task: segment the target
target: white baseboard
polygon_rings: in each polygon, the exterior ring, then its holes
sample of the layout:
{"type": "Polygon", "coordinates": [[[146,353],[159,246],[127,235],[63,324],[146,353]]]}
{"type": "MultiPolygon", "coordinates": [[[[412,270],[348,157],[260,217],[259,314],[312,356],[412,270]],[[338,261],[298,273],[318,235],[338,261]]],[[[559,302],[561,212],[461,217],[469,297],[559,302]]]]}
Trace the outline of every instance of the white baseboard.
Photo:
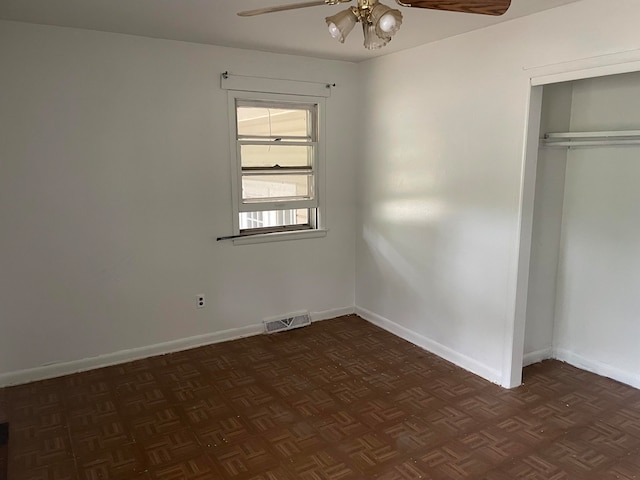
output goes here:
{"type": "MultiPolygon", "coordinates": [[[[124,350],[88,358],[66,362],[56,363],[18,371],[0,374],[0,387],[22,384],[118,364],[162,354],[166,354],[203,346],[260,334],[264,333],[264,326],[262,322],[244,327],[225,330],[132,349],[124,350]]],[[[323,311],[310,313],[313,322],[325,320],[354,313],[354,307],[345,307],[323,311]]]]}
{"type": "Polygon", "coordinates": [[[501,380],[501,372],[491,368],[471,358],[422,335],[370,311],[360,307],[356,307],[355,312],[364,319],[395,335],[400,337],[442,358],[493,383],[500,384],[501,380]]]}
{"type": "Polygon", "coordinates": [[[523,356],[523,367],[537,363],[541,362],[541,361],[554,358],[553,350],[550,346],[549,348],[543,349],[528,353],[523,356]]]}
{"type": "Polygon", "coordinates": [[[263,324],[255,324],[249,326],[185,338],[132,349],[124,350],[88,358],[66,362],[56,363],[4,374],[0,374],[0,387],[26,383],[60,376],[118,364],[153,356],[176,352],[197,347],[250,336],[262,333],[264,328],[263,324]]]}
{"type": "Polygon", "coordinates": [[[354,305],[349,307],[339,308],[317,312],[311,312],[310,314],[312,323],[314,322],[326,320],[355,313],[355,309],[354,305]]]}
{"type": "Polygon", "coordinates": [[[557,359],[584,370],[603,376],[607,377],[626,384],[636,388],[640,388],[640,375],[614,367],[610,365],[586,358],[571,351],[555,348],[553,358],[557,359]]]}

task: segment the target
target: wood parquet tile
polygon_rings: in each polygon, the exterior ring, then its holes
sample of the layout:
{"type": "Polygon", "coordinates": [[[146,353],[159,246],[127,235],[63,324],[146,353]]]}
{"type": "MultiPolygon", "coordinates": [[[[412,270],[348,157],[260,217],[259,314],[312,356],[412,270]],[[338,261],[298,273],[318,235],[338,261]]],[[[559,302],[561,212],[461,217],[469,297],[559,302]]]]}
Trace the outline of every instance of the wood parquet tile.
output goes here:
{"type": "Polygon", "coordinates": [[[9,480],[179,480],[186,479],[241,480],[636,480],[640,479],[640,391],[553,360],[525,368],[523,387],[508,391],[481,379],[352,315],[281,334],[253,337],[0,390],[0,422],[9,421],[8,472],[9,480]]]}

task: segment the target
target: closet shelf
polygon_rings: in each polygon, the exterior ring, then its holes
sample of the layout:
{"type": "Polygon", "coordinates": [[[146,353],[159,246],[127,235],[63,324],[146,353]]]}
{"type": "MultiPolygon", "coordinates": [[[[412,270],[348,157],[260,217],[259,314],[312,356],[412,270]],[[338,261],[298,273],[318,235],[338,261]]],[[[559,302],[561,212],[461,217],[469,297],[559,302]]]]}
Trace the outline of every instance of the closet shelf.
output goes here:
{"type": "Polygon", "coordinates": [[[605,131],[583,132],[570,132],[546,133],[541,140],[542,145],[548,147],[578,147],[601,146],[632,145],[640,145],[640,130],[627,130],[625,131],[605,131]]]}

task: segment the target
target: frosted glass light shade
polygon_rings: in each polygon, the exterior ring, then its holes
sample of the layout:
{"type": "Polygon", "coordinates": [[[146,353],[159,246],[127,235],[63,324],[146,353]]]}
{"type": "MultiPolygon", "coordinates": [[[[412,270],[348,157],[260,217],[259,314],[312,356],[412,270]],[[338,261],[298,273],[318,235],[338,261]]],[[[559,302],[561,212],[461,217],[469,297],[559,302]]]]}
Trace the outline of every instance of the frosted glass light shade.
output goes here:
{"type": "Polygon", "coordinates": [[[339,28],[332,22],[331,21],[328,25],[330,35],[334,38],[337,39],[341,38],[342,35],[339,28]]]}
{"type": "Polygon", "coordinates": [[[330,33],[333,38],[337,39],[340,43],[344,43],[346,38],[358,21],[358,18],[350,8],[349,8],[325,19],[330,33]]]}
{"type": "Polygon", "coordinates": [[[376,27],[374,24],[363,22],[364,44],[365,48],[372,50],[381,48],[388,44],[391,36],[382,37],[378,36],[376,32],[376,27]]]}
{"type": "Polygon", "coordinates": [[[390,38],[398,31],[402,23],[403,16],[399,10],[391,8],[382,4],[378,3],[372,8],[370,16],[371,23],[375,26],[376,34],[382,38],[390,38]]]}
{"type": "Polygon", "coordinates": [[[386,33],[388,33],[392,31],[396,28],[397,22],[392,14],[387,13],[380,18],[378,25],[379,29],[386,33]]]}

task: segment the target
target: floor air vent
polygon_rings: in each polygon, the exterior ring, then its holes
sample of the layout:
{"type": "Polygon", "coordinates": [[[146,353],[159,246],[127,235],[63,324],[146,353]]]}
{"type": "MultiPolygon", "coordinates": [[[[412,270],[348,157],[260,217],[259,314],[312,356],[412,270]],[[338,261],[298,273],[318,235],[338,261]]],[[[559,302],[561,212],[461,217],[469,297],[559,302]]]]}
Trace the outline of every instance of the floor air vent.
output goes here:
{"type": "Polygon", "coordinates": [[[301,312],[303,313],[292,314],[282,318],[275,318],[264,320],[265,329],[265,333],[274,333],[307,326],[311,324],[311,320],[308,312],[301,312]]]}

